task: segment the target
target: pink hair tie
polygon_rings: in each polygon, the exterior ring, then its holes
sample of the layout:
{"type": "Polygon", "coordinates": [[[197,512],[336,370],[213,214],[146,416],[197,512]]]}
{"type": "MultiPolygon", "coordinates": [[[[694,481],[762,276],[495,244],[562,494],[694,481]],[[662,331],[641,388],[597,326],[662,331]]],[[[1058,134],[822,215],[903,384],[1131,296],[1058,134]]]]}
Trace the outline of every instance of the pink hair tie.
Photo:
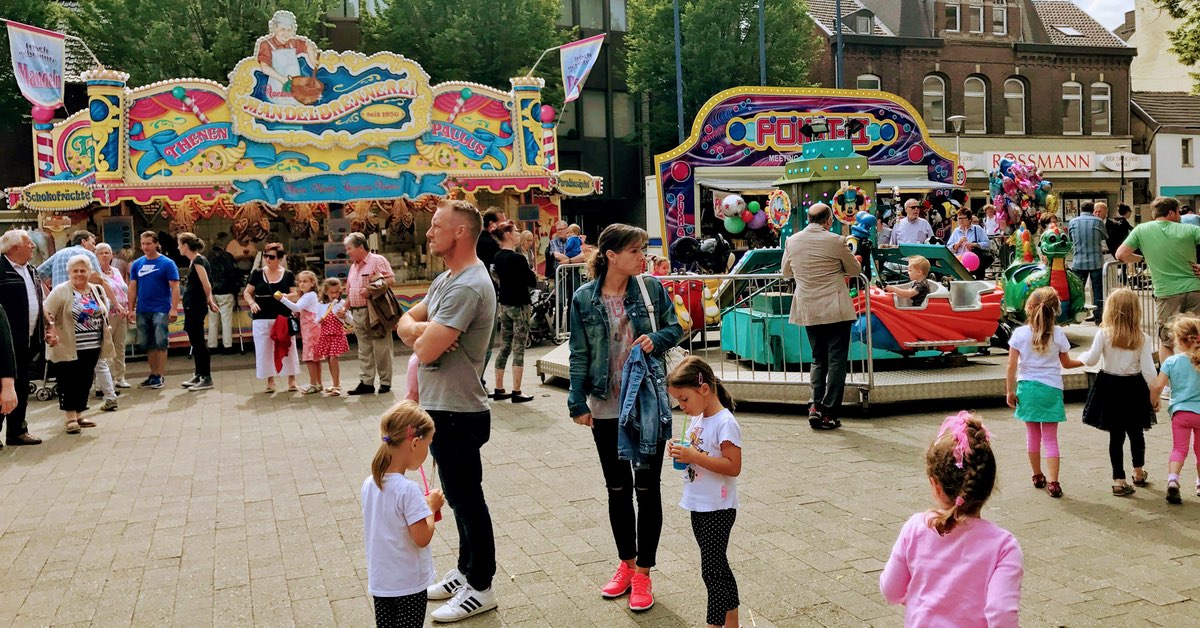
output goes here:
{"type": "MultiPolygon", "coordinates": [[[[964,465],[964,458],[972,452],[968,431],[968,422],[972,417],[971,413],[964,410],[955,415],[947,417],[943,423],[937,437],[938,441],[948,433],[954,438],[956,442],[953,452],[957,468],[962,469],[964,465]]],[[[990,443],[991,434],[984,428],[985,440],[990,443]]]]}
{"type": "Polygon", "coordinates": [[[955,506],[959,507],[963,506],[965,503],[964,499],[961,495],[955,498],[955,506]]]}

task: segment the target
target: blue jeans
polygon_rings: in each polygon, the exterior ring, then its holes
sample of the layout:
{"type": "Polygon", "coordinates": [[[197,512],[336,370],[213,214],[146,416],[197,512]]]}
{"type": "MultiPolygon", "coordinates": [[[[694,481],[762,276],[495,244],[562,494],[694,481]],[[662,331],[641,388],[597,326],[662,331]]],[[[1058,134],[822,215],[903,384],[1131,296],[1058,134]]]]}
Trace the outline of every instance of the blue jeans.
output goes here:
{"type": "Polygon", "coordinates": [[[139,345],[143,351],[160,350],[164,351],[168,349],[169,339],[168,322],[169,324],[168,312],[149,312],[138,310],[136,316],[139,345]]]}
{"type": "Polygon", "coordinates": [[[823,413],[836,417],[842,402],[849,365],[849,351],[851,336],[852,321],[839,322],[805,327],[813,358],[810,382],[814,402],[823,413]]]}
{"type": "Polygon", "coordinates": [[[1093,269],[1089,270],[1071,269],[1085,284],[1090,279],[1094,307],[1094,320],[1098,325],[1102,320],[1104,296],[1103,279],[1103,269],[1093,269]]]}

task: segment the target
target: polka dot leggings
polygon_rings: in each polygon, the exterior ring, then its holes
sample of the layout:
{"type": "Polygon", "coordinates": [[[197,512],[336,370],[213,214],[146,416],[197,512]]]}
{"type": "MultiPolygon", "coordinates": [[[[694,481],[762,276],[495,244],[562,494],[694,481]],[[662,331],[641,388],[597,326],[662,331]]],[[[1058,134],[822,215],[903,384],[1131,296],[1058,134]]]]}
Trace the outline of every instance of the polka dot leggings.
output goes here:
{"type": "Polygon", "coordinates": [[[740,603],[736,581],[728,563],[727,550],[730,534],[736,518],[736,508],[709,512],[691,512],[692,528],[701,552],[701,569],[708,596],[707,603],[706,620],[709,625],[724,625],[727,611],[737,609],[740,603]]]}
{"type": "Polygon", "coordinates": [[[396,597],[373,597],[376,622],[377,628],[420,628],[424,625],[427,605],[427,594],[425,590],[411,595],[396,597]]]}

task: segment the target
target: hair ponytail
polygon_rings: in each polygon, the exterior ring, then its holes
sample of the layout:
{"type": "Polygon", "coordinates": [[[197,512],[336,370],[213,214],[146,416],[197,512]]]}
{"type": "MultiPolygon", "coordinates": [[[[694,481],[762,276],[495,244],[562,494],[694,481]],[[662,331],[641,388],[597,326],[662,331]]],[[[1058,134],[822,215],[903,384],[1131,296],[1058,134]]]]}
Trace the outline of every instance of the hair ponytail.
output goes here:
{"type": "Polygon", "coordinates": [[[424,409],[412,400],[405,400],[396,404],[386,411],[381,420],[380,430],[382,441],[371,463],[372,478],[379,489],[383,490],[383,476],[392,462],[392,448],[397,447],[411,439],[425,438],[432,435],[434,428],[433,420],[424,409]]]}
{"type": "Polygon", "coordinates": [[[994,488],[996,477],[996,462],[990,441],[990,433],[976,416],[964,411],[955,416],[947,417],[937,438],[927,451],[926,458],[927,473],[950,502],[949,506],[936,509],[927,522],[928,526],[943,536],[953,531],[956,526],[968,518],[978,516],[994,488]]]}
{"type": "Polygon", "coordinates": [[[1029,296],[1025,305],[1027,320],[1033,336],[1032,342],[1034,350],[1040,353],[1047,351],[1052,342],[1054,327],[1060,312],[1060,305],[1058,293],[1054,288],[1047,286],[1034,290],[1029,296]]]}
{"type": "Polygon", "coordinates": [[[735,409],[735,402],[725,386],[713,371],[710,365],[698,357],[694,356],[688,356],[680,362],[668,376],[667,385],[671,387],[697,389],[701,386],[707,384],[716,395],[722,406],[729,410],[735,409]]]}

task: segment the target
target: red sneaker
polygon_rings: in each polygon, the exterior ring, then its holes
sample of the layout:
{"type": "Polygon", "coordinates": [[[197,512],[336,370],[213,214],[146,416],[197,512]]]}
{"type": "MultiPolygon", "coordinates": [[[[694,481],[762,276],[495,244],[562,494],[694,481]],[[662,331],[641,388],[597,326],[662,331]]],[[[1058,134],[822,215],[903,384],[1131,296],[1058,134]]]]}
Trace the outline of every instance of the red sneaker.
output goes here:
{"type": "Polygon", "coordinates": [[[652,593],[652,583],[649,575],[634,572],[632,577],[631,588],[632,590],[629,601],[629,608],[633,611],[644,611],[650,609],[654,604],[654,599],[652,593]]]}
{"type": "Polygon", "coordinates": [[[635,571],[622,561],[609,583],[602,588],[601,592],[603,597],[607,599],[617,598],[629,592],[634,572],[635,571]]]}

